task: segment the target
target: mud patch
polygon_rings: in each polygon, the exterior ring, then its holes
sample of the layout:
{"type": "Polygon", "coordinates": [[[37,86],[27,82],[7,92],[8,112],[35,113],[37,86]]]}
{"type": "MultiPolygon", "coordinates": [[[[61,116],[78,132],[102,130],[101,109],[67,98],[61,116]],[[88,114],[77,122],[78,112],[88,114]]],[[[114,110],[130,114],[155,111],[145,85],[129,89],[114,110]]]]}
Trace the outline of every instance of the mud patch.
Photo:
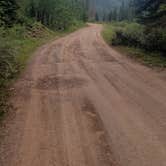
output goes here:
{"type": "Polygon", "coordinates": [[[80,59],[80,57],[84,57],[84,54],[82,49],[81,48],[81,44],[79,39],[78,39],[76,40],[75,40],[72,42],[67,46],[66,46],[65,50],[65,54],[67,55],[64,60],[65,61],[76,61],[80,59]]]}
{"type": "Polygon", "coordinates": [[[30,97],[30,91],[34,84],[33,80],[23,79],[21,79],[13,86],[12,91],[12,96],[15,97],[19,97],[23,99],[24,100],[28,100],[30,97]]]}
{"type": "Polygon", "coordinates": [[[86,113],[85,114],[86,118],[88,118],[88,125],[90,132],[91,133],[95,133],[96,135],[96,136],[93,143],[95,144],[96,150],[98,153],[98,158],[100,162],[104,165],[109,166],[116,165],[116,166],[118,165],[117,161],[116,161],[112,150],[109,141],[109,137],[107,131],[106,131],[103,123],[95,107],[91,101],[87,98],[86,98],[83,100],[82,111],[86,113]]]}
{"type": "Polygon", "coordinates": [[[104,132],[103,129],[103,127],[104,129],[103,124],[100,118],[100,117],[97,112],[96,109],[89,99],[86,98],[86,100],[85,98],[82,106],[82,111],[83,111],[85,112],[87,117],[88,117],[91,122],[91,129],[96,132],[98,133],[102,133],[104,132]]]}
{"type": "Polygon", "coordinates": [[[62,89],[66,90],[64,89],[80,88],[86,85],[87,84],[87,80],[83,79],[83,78],[68,76],[46,76],[46,77],[39,79],[36,86],[37,89],[46,90],[55,90],[62,89]]]}

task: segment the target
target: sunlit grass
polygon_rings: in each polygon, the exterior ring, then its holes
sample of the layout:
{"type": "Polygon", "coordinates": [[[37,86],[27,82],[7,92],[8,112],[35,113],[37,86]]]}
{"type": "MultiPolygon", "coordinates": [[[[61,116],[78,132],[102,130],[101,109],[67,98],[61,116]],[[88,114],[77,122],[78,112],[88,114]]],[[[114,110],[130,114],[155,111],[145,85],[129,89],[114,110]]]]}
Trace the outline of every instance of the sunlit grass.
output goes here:
{"type": "Polygon", "coordinates": [[[112,44],[112,39],[114,38],[115,34],[113,27],[111,24],[104,24],[104,28],[102,32],[102,35],[105,40],[108,44],[112,44]]]}

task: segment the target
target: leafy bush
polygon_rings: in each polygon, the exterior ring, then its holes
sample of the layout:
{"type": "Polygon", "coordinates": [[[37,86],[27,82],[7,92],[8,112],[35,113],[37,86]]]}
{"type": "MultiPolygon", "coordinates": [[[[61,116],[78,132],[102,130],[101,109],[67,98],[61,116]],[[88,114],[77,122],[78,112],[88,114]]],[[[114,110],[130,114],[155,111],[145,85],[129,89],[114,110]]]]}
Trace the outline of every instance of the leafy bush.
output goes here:
{"type": "Polygon", "coordinates": [[[85,26],[85,23],[81,21],[75,20],[73,20],[73,22],[70,27],[67,27],[69,28],[64,31],[66,32],[72,32],[80,28],[85,26]]]}
{"type": "Polygon", "coordinates": [[[32,23],[34,24],[28,26],[24,26],[16,25],[11,28],[6,29],[2,28],[0,28],[0,117],[8,107],[7,101],[8,95],[9,94],[7,88],[11,80],[16,77],[16,76],[21,70],[25,65],[31,51],[46,40],[54,36],[54,32],[53,32],[45,27],[39,23],[32,23]]]}
{"type": "Polygon", "coordinates": [[[9,80],[11,80],[15,75],[18,71],[18,67],[16,61],[16,50],[12,44],[10,42],[12,41],[9,41],[3,36],[7,34],[6,33],[1,27],[0,32],[0,67],[0,119],[3,114],[4,114],[5,110],[10,106],[6,103],[8,96],[8,91],[6,90],[6,86],[9,80]]]}
{"type": "Polygon", "coordinates": [[[17,69],[16,69],[17,67],[15,58],[16,52],[15,48],[11,45],[10,41],[9,41],[3,36],[7,34],[6,33],[2,28],[0,31],[1,32],[0,41],[1,45],[0,43],[0,72],[1,70],[0,75],[0,87],[4,86],[6,81],[11,78],[12,78],[12,76],[16,73],[17,69]]]}
{"type": "Polygon", "coordinates": [[[106,26],[104,32],[103,30],[103,35],[106,40],[109,44],[116,45],[123,45],[131,47],[141,48],[146,50],[149,51],[157,51],[162,53],[166,52],[166,28],[161,28],[163,27],[157,28],[152,28],[148,29],[142,25],[141,25],[137,23],[117,22],[118,23],[114,23],[107,25],[106,26]]]}
{"type": "Polygon", "coordinates": [[[14,48],[13,48],[4,41],[3,40],[4,44],[0,46],[0,72],[1,70],[0,75],[0,86],[3,86],[7,80],[13,77],[13,76],[17,71],[15,56],[15,52],[14,48]]]}
{"type": "Polygon", "coordinates": [[[115,39],[114,37],[112,43],[114,45],[122,45],[133,46],[137,47],[142,45],[143,42],[144,44],[144,27],[139,24],[135,23],[128,23],[127,25],[126,23],[124,27],[115,27],[114,25],[114,30],[116,33],[115,39]]]}
{"type": "Polygon", "coordinates": [[[1,118],[4,114],[6,111],[10,106],[11,105],[7,104],[7,100],[9,96],[9,94],[7,90],[3,88],[0,87],[0,93],[1,91],[0,96],[0,120],[1,118]]]}
{"type": "Polygon", "coordinates": [[[150,31],[146,32],[145,39],[146,42],[144,43],[143,47],[147,50],[154,51],[152,50],[157,51],[166,52],[166,29],[160,28],[152,28],[154,29],[150,29],[150,31]]]}

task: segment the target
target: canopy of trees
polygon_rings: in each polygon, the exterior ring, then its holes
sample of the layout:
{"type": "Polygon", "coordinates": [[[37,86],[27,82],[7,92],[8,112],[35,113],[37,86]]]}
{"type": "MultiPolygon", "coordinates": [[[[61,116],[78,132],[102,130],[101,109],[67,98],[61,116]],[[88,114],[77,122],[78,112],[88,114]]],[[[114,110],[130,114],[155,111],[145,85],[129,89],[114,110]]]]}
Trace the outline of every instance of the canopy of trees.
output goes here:
{"type": "Polygon", "coordinates": [[[131,21],[134,17],[134,8],[132,4],[133,4],[133,0],[89,0],[89,16],[91,19],[95,19],[96,14],[96,12],[99,17],[99,20],[102,21],[109,21],[113,20],[118,21],[125,20],[129,20],[131,21]]]}
{"type": "Polygon", "coordinates": [[[58,29],[64,29],[68,27],[74,20],[83,20],[85,16],[83,7],[82,2],[83,1],[75,0],[30,0],[26,8],[26,14],[30,17],[34,18],[35,20],[39,21],[43,24],[48,26],[55,27],[58,29]]]}
{"type": "Polygon", "coordinates": [[[14,0],[1,0],[0,3],[0,26],[12,26],[12,24],[14,24],[16,22],[17,18],[17,13],[18,5],[16,1],[14,0]]]}
{"type": "Polygon", "coordinates": [[[140,22],[147,25],[154,26],[165,26],[166,24],[166,1],[164,0],[135,0],[136,11],[140,22]]]}
{"type": "Polygon", "coordinates": [[[59,29],[63,30],[70,26],[74,21],[80,20],[85,21],[86,19],[86,5],[84,1],[85,0],[1,0],[0,3],[0,26],[7,26],[9,27],[16,23],[27,23],[28,20],[31,20],[38,21],[47,26],[52,28],[59,29]]]}

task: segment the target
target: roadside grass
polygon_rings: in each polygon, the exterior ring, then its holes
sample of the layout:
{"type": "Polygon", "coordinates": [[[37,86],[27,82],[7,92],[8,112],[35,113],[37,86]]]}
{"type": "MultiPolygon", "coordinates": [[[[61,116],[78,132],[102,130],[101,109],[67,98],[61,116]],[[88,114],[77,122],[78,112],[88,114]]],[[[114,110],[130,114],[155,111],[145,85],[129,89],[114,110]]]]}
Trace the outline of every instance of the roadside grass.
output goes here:
{"type": "Polygon", "coordinates": [[[77,21],[66,30],[63,32],[62,30],[62,34],[65,34],[63,35],[71,33],[79,29],[87,26],[88,25],[81,21],[77,21]]]}
{"type": "Polygon", "coordinates": [[[164,68],[162,69],[166,68],[166,57],[161,55],[162,54],[158,53],[153,52],[155,53],[145,51],[142,49],[132,47],[122,46],[113,46],[114,49],[118,51],[137,61],[149,67],[154,68],[164,68]]]}
{"type": "MultiPolygon", "coordinates": [[[[118,28],[119,28],[119,23],[115,23],[111,24],[104,24],[104,29],[103,27],[102,35],[105,41],[116,50],[123,54],[124,54],[129,57],[149,67],[154,68],[166,68],[166,56],[165,56],[158,52],[152,52],[146,51],[143,49],[135,47],[131,47],[122,45],[112,45],[112,42],[113,40],[116,36],[116,31],[115,33],[116,27],[118,28]],[[116,26],[118,25],[118,27],[116,26]]],[[[120,23],[122,24],[121,27],[126,26],[123,24],[128,24],[126,23],[120,23]]]]}
{"type": "Polygon", "coordinates": [[[27,61],[35,50],[36,48],[52,39],[58,36],[58,33],[57,33],[51,32],[53,33],[47,34],[45,36],[37,38],[30,38],[23,40],[18,41],[18,44],[17,42],[15,47],[17,48],[18,55],[17,53],[16,57],[16,62],[19,66],[18,65],[19,71],[17,72],[21,72],[24,68],[26,65],[27,61]]]}
{"type": "Polygon", "coordinates": [[[27,37],[21,36],[9,35],[4,39],[5,47],[1,48],[0,53],[1,56],[4,56],[4,58],[10,67],[12,69],[8,70],[5,64],[6,63],[1,63],[1,68],[3,69],[4,67],[4,71],[0,71],[2,75],[5,75],[4,78],[0,77],[0,119],[2,119],[3,115],[9,110],[10,106],[8,102],[7,102],[9,97],[11,93],[9,90],[12,83],[18,77],[20,72],[24,69],[28,60],[32,54],[35,49],[39,46],[50,40],[56,36],[57,35],[56,33],[45,30],[44,29],[40,37],[38,36],[39,37],[25,36],[27,37]],[[9,59],[7,59],[8,54],[9,54],[9,59]],[[6,52],[7,52],[9,53],[5,53],[6,52]]]}
{"type": "Polygon", "coordinates": [[[45,27],[45,31],[42,33],[40,37],[30,38],[26,39],[22,41],[19,40],[20,44],[18,43],[15,45],[17,46],[21,44],[21,47],[19,49],[19,54],[17,56],[18,65],[19,63],[21,68],[20,72],[26,66],[26,62],[27,62],[29,58],[36,49],[38,47],[54,39],[65,36],[77,30],[86,26],[87,25],[81,22],[80,22],[68,28],[67,30],[63,31],[52,31],[49,29],[45,27]]]}
{"type": "Polygon", "coordinates": [[[39,23],[35,23],[35,25],[30,28],[31,29],[26,30],[22,27],[15,27],[8,32],[5,31],[5,37],[0,37],[0,69],[4,69],[4,71],[1,71],[0,76],[0,119],[2,119],[4,114],[10,109],[10,104],[9,106],[8,100],[11,94],[10,88],[12,84],[19,76],[22,71],[25,67],[28,61],[32,55],[36,48],[52,40],[66,35],[78,29],[86,26],[85,24],[80,22],[72,26],[67,30],[63,31],[53,31],[45,27],[39,23]],[[2,61],[2,56],[5,61],[7,61],[7,65],[2,61]],[[7,67],[9,68],[10,65],[10,70],[8,69],[7,71],[7,67]],[[6,58],[9,57],[9,59],[6,58]]]}
{"type": "Polygon", "coordinates": [[[106,42],[110,45],[112,44],[112,41],[115,35],[116,35],[114,31],[113,26],[110,24],[104,24],[104,28],[102,32],[102,35],[106,42]]]}

